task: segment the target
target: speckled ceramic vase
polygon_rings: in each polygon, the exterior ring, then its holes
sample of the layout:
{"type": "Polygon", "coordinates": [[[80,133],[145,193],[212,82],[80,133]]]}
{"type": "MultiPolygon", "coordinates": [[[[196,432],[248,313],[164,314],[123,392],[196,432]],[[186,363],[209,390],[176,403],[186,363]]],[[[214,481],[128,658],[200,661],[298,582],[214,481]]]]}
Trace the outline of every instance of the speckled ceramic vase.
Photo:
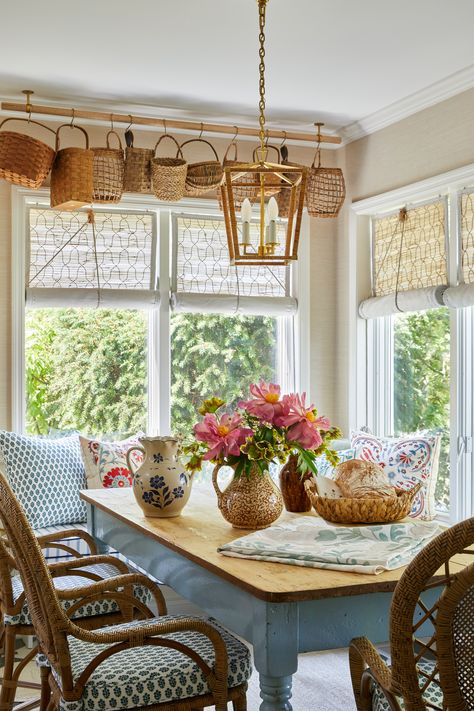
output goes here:
{"type": "Polygon", "coordinates": [[[239,529],[254,530],[266,528],[276,521],[283,511],[283,502],[281,494],[278,488],[273,482],[268,472],[261,474],[260,470],[255,466],[248,478],[244,473],[238,477],[234,476],[225,490],[221,491],[217,482],[218,473],[222,465],[218,464],[214,467],[212,480],[217,495],[219,508],[224,518],[235,528],[239,529]]]}
{"type": "Polygon", "coordinates": [[[156,517],[167,518],[179,516],[190,495],[192,483],[192,477],[184,469],[177,458],[178,441],[172,437],[139,437],[140,446],[134,446],[129,449],[126,456],[128,466],[133,475],[133,491],[137,502],[147,517],[156,517]],[[141,450],[144,454],[144,459],[141,465],[134,471],[130,456],[132,450],[141,450]]]}

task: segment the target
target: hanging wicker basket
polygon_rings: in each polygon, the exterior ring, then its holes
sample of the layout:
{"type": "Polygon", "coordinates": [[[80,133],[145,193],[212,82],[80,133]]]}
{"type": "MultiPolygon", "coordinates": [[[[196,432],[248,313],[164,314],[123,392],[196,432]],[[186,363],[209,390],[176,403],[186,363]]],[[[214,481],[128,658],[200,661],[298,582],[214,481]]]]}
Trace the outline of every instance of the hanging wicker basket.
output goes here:
{"type": "MultiPolygon", "coordinates": [[[[291,185],[282,180],[280,192],[276,196],[279,212],[279,216],[283,218],[288,218],[290,210],[291,190],[291,185]]],[[[285,165],[301,168],[306,168],[306,167],[288,160],[288,152],[285,145],[281,148],[282,164],[285,165]]],[[[295,210],[300,197],[300,187],[296,188],[295,203],[295,210]]],[[[294,174],[289,173],[284,175],[290,180],[294,179],[294,174]]]]}
{"type": "Polygon", "coordinates": [[[186,160],[184,160],[180,145],[174,137],[166,133],[160,137],[155,146],[154,153],[155,155],[158,146],[163,139],[170,139],[176,144],[177,148],[176,157],[154,157],[151,162],[152,178],[152,187],[153,193],[158,199],[173,202],[181,200],[184,196],[187,171],[188,166],[186,160]]]}
{"type": "Polygon", "coordinates": [[[344,201],[346,192],[344,177],[341,169],[337,168],[329,168],[321,166],[320,151],[318,147],[312,166],[308,171],[306,190],[306,203],[309,215],[316,217],[327,218],[336,218],[344,201]],[[318,158],[318,165],[315,166],[316,158],[318,158]]]}
{"type": "Polygon", "coordinates": [[[126,147],[124,179],[124,192],[130,192],[151,194],[151,161],[154,155],[154,150],[146,148],[137,148],[132,145],[126,147]]]}
{"type": "Polygon", "coordinates": [[[93,202],[93,171],[94,153],[89,147],[89,138],[85,130],[81,127],[69,124],[63,124],[56,130],[56,155],[51,174],[51,207],[60,210],[73,210],[93,202]],[[86,148],[71,147],[59,149],[59,133],[64,127],[81,131],[85,137],[86,148]]]}
{"type": "MultiPolygon", "coordinates": [[[[235,208],[239,210],[243,202],[247,197],[251,203],[255,202],[258,196],[258,185],[254,174],[243,173],[235,180],[240,184],[233,186],[232,190],[235,208]]],[[[239,161],[237,155],[237,144],[233,140],[229,145],[224,156],[223,163],[223,168],[239,165],[243,161],[239,161]],[[234,151],[234,159],[228,159],[228,153],[232,148],[234,151]]],[[[222,184],[218,191],[219,209],[223,210],[222,190],[225,189],[225,176],[224,174],[222,184]]]]}
{"type": "Polygon", "coordinates": [[[93,148],[93,201],[97,203],[118,203],[122,198],[124,187],[124,154],[121,141],[119,136],[113,129],[107,133],[106,142],[106,147],[93,148]],[[120,147],[115,149],[110,148],[109,138],[113,134],[117,139],[120,147]]]}
{"type": "MultiPolygon", "coordinates": [[[[52,167],[55,155],[55,150],[37,139],[21,133],[10,131],[0,131],[0,177],[13,184],[32,189],[38,189],[44,182],[52,167]]],[[[22,121],[40,126],[55,134],[52,129],[36,121],[29,119],[6,118],[0,125],[0,130],[7,121],[22,121]]]]}
{"type": "Polygon", "coordinates": [[[185,194],[189,196],[200,196],[210,191],[218,189],[222,181],[223,173],[223,169],[215,149],[209,141],[201,138],[187,140],[182,144],[181,149],[186,145],[197,142],[205,144],[210,147],[216,160],[193,163],[188,164],[185,186],[185,194]]]}

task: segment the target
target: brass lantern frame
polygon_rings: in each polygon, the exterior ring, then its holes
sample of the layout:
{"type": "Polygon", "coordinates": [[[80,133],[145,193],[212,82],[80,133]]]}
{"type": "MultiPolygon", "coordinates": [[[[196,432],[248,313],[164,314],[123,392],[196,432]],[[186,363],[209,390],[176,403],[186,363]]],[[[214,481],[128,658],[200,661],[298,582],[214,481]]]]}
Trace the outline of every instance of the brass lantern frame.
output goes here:
{"type": "Polygon", "coordinates": [[[303,166],[295,166],[271,163],[262,160],[251,164],[241,163],[224,167],[224,178],[221,187],[222,208],[224,213],[230,259],[231,265],[287,265],[292,261],[297,259],[297,255],[303,210],[307,175],[307,168],[303,166]],[[284,251],[278,254],[265,243],[265,208],[266,190],[271,197],[275,194],[275,182],[265,185],[265,177],[268,173],[281,179],[281,190],[290,190],[289,206],[284,251]],[[256,251],[247,251],[248,248],[240,243],[234,192],[234,188],[249,189],[248,177],[245,182],[238,182],[243,175],[255,176],[255,189],[258,194],[259,205],[260,237],[256,251]]]}

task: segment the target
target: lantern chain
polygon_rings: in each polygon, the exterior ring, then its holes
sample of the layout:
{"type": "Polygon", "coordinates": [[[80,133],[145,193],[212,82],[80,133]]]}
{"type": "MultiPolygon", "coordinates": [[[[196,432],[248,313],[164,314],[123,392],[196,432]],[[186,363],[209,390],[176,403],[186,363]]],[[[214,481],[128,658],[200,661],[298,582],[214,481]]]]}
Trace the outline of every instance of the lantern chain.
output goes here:
{"type": "Polygon", "coordinates": [[[260,60],[259,67],[259,91],[260,97],[259,106],[260,114],[259,118],[260,132],[260,137],[262,156],[264,155],[265,147],[265,35],[264,31],[265,27],[266,9],[267,0],[258,0],[259,6],[259,40],[260,44],[259,53],[260,60]]]}

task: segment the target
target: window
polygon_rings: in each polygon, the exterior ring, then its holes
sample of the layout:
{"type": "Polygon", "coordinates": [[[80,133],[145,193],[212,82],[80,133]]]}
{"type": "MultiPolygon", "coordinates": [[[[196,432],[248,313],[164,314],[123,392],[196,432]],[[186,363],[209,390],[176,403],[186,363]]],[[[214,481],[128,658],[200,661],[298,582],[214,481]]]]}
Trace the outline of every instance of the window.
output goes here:
{"type": "Polygon", "coordinates": [[[436,499],[440,514],[449,514],[454,521],[474,515],[474,381],[474,279],[473,274],[474,188],[465,188],[467,174],[474,181],[474,166],[447,175],[443,184],[443,176],[413,186],[413,200],[422,195],[424,199],[400,210],[400,199],[406,200],[410,187],[395,191],[387,197],[387,211],[371,214],[371,201],[380,210],[384,196],[362,202],[354,207],[357,213],[371,215],[371,270],[372,295],[360,303],[359,314],[363,320],[359,332],[366,342],[359,352],[367,354],[368,367],[357,376],[366,386],[365,408],[359,400],[357,426],[366,425],[375,433],[381,435],[398,435],[421,430],[438,431],[441,435],[441,450],[436,499]],[[434,197],[425,199],[430,186],[434,197]]]}
{"type": "Polygon", "coordinates": [[[298,305],[292,294],[300,266],[269,268],[234,267],[229,264],[223,218],[206,207],[206,213],[195,212],[200,204],[193,200],[193,211],[174,213],[167,207],[158,208],[150,197],[150,208],[131,205],[74,212],[54,212],[37,200],[39,195],[17,190],[17,204],[25,211],[27,240],[15,245],[17,295],[25,283],[25,299],[16,298],[17,321],[24,324],[14,347],[19,356],[15,389],[16,427],[36,435],[55,430],[77,429],[93,435],[123,435],[140,429],[155,433],[187,434],[197,418],[197,408],[203,398],[221,393],[232,405],[245,395],[250,383],[260,378],[281,382],[285,390],[295,386],[294,321],[298,305]]]}

